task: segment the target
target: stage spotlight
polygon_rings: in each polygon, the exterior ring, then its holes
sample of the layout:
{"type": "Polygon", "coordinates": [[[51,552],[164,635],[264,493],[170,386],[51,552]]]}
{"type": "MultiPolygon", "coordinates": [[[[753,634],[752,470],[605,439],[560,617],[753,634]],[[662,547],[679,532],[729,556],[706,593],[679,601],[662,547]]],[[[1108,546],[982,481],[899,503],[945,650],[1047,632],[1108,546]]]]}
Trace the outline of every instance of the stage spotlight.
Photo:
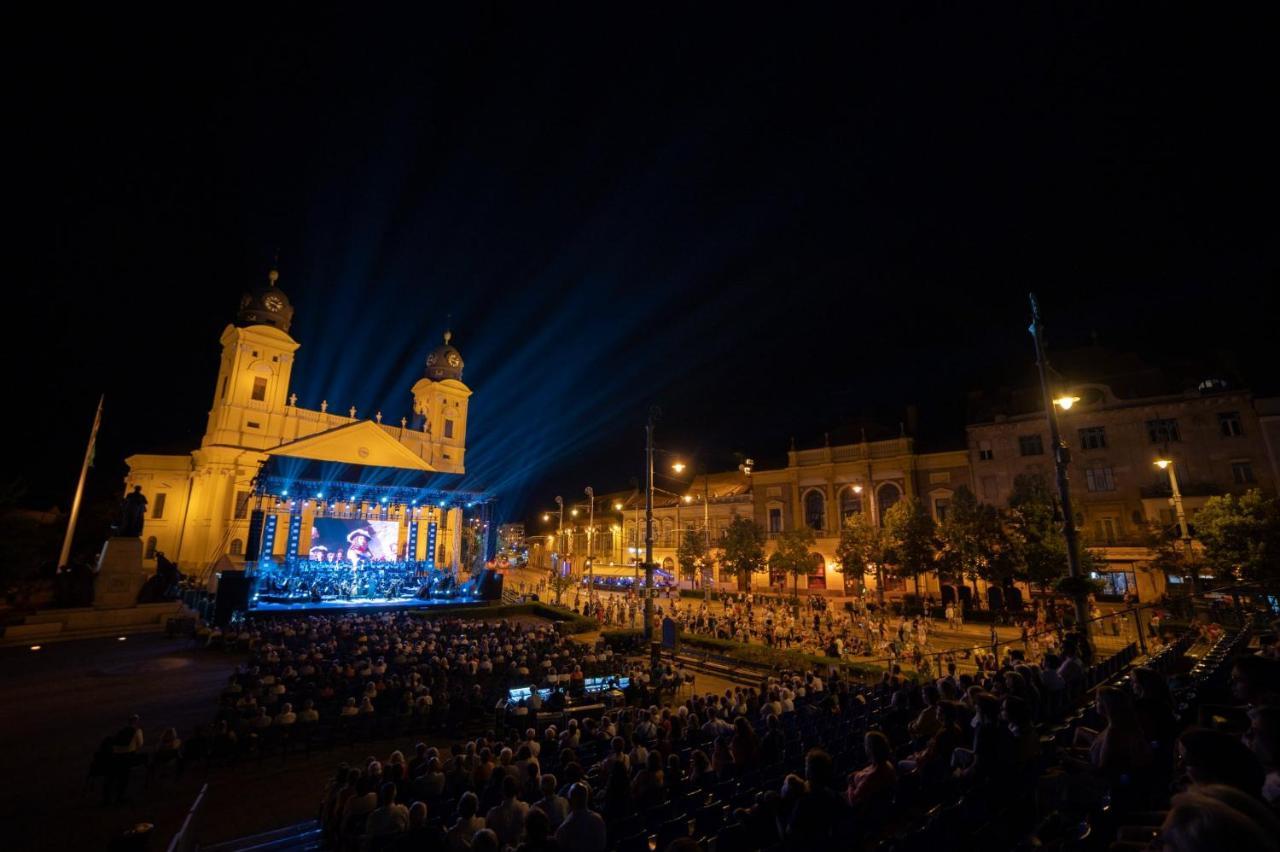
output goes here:
{"type": "Polygon", "coordinates": [[[122,642],[126,641],[127,637],[123,636],[119,636],[116,641],[122,642]]]}
{"type": "Polygon", "coordinates": [[[388,500],[385,496],[381,498],[381,502],[385,505],[388,501],[388,500]]]}
{"type": "Polygon", "coordinates": [[[287,489],[285,489],[281,491],[281,496],[287,497],[289,493],[287,489]]]}
{"type": "Polygon", "coordinates": [[[30,650],[33,651],[37,651],[41,650],[42,646],[37,644],[38,645],[34,645],[30,646],[30,650]]]}

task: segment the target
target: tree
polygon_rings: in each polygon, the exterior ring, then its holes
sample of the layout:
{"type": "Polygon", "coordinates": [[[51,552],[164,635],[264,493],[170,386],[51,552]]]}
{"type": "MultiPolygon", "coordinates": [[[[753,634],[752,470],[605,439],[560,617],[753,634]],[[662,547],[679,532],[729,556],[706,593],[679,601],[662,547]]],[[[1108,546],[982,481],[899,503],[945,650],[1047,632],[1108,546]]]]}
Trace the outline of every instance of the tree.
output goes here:
{"type": "Polygon", "coordinates": [[[891,551],[895,574],[902,578],[911,577],[914,581],[916,596],[920,596],[920,575],[933,567],[936,551],[934,544],[935,525],[932,519],[925,511],[921,502],[913,497],[907,497],[894,504],[885,514],[884,523],[885,534],[891,551]]]}
{"type": "Polygon", "coordinates": [[[855,513],[848,517],[841,529],[840,539],[835,555],[839,562],[838,569],[846,577],[845,588],[850,574],[860,577],[869,571],[876,574],[878,599],[882,606],[884,602],[884,586],[883,567],[887,559],[885,535],[883,529],[875,525],[865,513],[855,513]]]}
{"type": "Polygon", "coordinates": [[[1255,488],[1242,495],[1229,494],[1210,498],[1195,516],[1196,533],[1204,548],[1205,561],[1218,577],[1236,577],[1261,584],[1266,590],[1275,586],[1280,577],[1280,504],[1255,488]]]}
{"type": "MultiPolygon", "coordinates": [[[[697,576],[699,571],[705,569],[708,552],[706,537],[703,531],[690,528],[685,530],[678,547],[677,556],[682,577],[691,581],[697,576]]],[[[705,575],[703,579],[705,584],[705,575]]]]}
{"type": "Polygon", "coordinates": [[[555,594],[555,604],[561,604],[562,593],[572,585],[574,581],[571,577],[562,572],[563,560],[559,559],[553,558],[553,564],[550,570],[548,580],[548,586],[555,594]]]}
{"type": "Polygon", "coordinates": [[[778,539],[777,550],[768,558],[768,568],[793,575],[793,595],[798,596],[798,581],[801,576],[809,576],[821,563],[821,556],[811,551],[816,539],[814,531],[806,525],[796,529],[783,532],[778,539]]]}
{"type": "Polygon", "coordinates": [[[946,518],[939,528],[940,554],[939,562],[940,572],[944,571],[955,578],[969,580],[973,585],[975,599],[978,594],[977,579],[1001,583],[1016,575],[1020,569],[1018,539],[1013,535],[1007,518],[995,507],[980,502],[968,488],[960,486],[953,495],[946,518]]]}
{"type": "Polygon", "coordinates": [[[1068,573],[1067,551],[1054,498],[1044,477],[1037,474],[1026,474],[1015,477],[1009,501],[1008,521],[1011,529],[1023,580],[1040,585],[1042,591],[1068,573]]]}
{"type": "Polygon", "coordinates": [[[727,528],[720,547],[718,559],[724,571],[736,577],[740,588],[744,589],[748,587],[751,574],[764,571],[766,567],[764,551],[765,534],[761,526],[751,519],[738,517],[734,519],[727,528]]]}

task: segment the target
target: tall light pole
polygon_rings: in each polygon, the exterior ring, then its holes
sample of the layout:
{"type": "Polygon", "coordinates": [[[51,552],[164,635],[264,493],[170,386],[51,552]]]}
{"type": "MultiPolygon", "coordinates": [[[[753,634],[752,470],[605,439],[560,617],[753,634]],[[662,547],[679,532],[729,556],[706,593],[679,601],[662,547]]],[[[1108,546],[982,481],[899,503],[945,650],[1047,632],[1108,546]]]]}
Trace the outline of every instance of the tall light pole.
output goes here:
{"type": "MultiPolygon", "coordinates": [[[[1068,570],[1070,577],[1078,581],[1083,580],[1079,560],[1077,533],[1070,500],[1068,467],[1071,452],[1061,440],[1056,408],[1060,406],[1067,411],[1076,400],[1074,397],[1063,397],[1054,401],[1048,383],[1048,363],[1042,338],[1043,329],[1037,300],[1033,292],[1029,296],[1032,313],[1032,322],[1029,330],[1033,337],[1042,393],[1053,447],[1056,479],[1063,516],[1063,531],[1067,553],[1068,570]]],[[[1080,582],[1072,595],[1078,628],[1087,641],[1089,636],[1087,593],[1080,582]]]]}
{"type": "Polygon", "coordinates": [[[618,565],[624,564],[624,548],[623,533],[625,529],[625,522],[624,505],[621,501],[617,501],[613,504],[613,508],[619,515],[619,523],[617,528],[618,554],[618,565]]]}
{"type": "Polygon", "coordinates": [[[644,637],[647,644],[652,642],[653,626],[652,622],[653,612],[653,499],[654,474],[653,463],[653,430],[658,411],[655,406],[650,411],[646,426],[646,491],[645,514],[646,527],[645,532],[645,568],[644,637]]]}
{"type": "Polygon", "coordinates": [[[1185,514],[1181,495],[1176,473],[1176,465],[1172,459],[1162,458],[1155,461],[1155,465],[1159,468],[1167,471],[1171,490],[1171,497],[1179,530],[1179,536],[1182,543],[1184,558],[1189,571],[1193,595],[1200,595],[1198,571],[1192,559],[1191,537],[1185,514]]]}
{"type": "Polygon", "coordinates": [[[589,521],[587,535],[587,563],[588,585],[588,598],[594,589],[593,576],[593,558],[594,552],[593,548],[594,538],[594,492],[592,487],[589,486],[585,488],[585,493],[589,501],[589,521]]]}
{"type": "Polygon", "coordinates": [[[555,501],[558,506],[558,521],[557,544],[557,550],[561,552],[561,560],[563,560],[564,542],[564,502],[562,496],[556,496],[555,501]]]}

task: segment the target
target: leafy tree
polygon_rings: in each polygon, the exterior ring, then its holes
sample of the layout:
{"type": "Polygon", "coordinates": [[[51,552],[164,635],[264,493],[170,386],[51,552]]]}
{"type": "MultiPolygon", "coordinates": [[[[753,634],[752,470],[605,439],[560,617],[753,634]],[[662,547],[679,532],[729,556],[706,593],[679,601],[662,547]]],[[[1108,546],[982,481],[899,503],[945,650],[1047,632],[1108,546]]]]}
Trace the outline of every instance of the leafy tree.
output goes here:
{"type": "Polygon", "coordinates": [[[730,523],[722,540],[718,559],[723,569],[738,580],[739,587],[745,589],[749,584],[751,574],[762,572],[767,568],[764,552],[765,534],[761,526],[749,518],[737,517],[730,523]]]}
{"type": "Polygon", "coordinates": [[[936,551],[934,544],[935,524],[919,500],[913,497],[908,497],[894,504],[885,514],[884,527],[896,575],[903,578],[910,577],[914,580],[916,596],[920,596],[920,575],[933,567],[936,551]]]}
{"type": "Polygon", "coordinates": [[[859,578],[870,570],[877,575],[877,590],[880,603],[884,603],[884,589],[883,566],[887,560],[885,535],[883,529],[874,524],[865,513],[855,513],[848,518],[842,527],[835,555],[839,563],[838,570],[845,575],[845,587],[849,586],[848,579],[851,574],[859,578]]]}
{"type": "Polygon", "coordinates": [[[1205,560],[1217,576],[1242,578],[1272,588],[1280,579],[1280,503],[1255,488],[1242,495],[1229,494],[1210,498],[1194,517],[1197,537],[1204,546],[1205,560]]]}
{"type": "Polygon", "coordinates": [[[968,488],[960,486],[953,495],[947,517],[939,529],[940,555],[940,569],[953,577],[970,580],[976,597],[978,593],[977,582],[980,578],[994,583],[1002,583],[1018,574],[1021,568],[1018,537],[1011,528],[1008,518],[995,507],[978,501],[976,497],[968,488]]]}
{"type": "Polygon", "coordinates": [[[706,536],[703,531],[690,528],[685,530],[677,551],[677,556],[682,578],[692,581],[697,576],[700,570],[706,572],[708,565],[708,550],[706,536]]]}
{"type": "Polygon", "coordinates": [[[778,539],[777,550],[768,558],[768,567],[773,570],[791,574],[793,578],[793,594],[798,596],[798,582],[801,576],[809,576],[820,564],[821,556],[811,551],[816,539],[814,531],[806,525],[796,529],[783,532],[778,539]]]}
{"type": "Polygon", "coordinates": [[[1037,474],[1026,474],[1015,477],[1008,505],[1008,520],[1018,552],[1022,578],[1047,590],[1050,585],[1068,573],[1067,551],[1054,498],[1044,477],[1037,474]]]}
{"type": "Polygon", "coordinates": [[[555,593],[555,603],[560,605],[563,592],[572,586],[574,582],[573,578],[562,573],[562,565],[563,563],[561,559],[553,559],[553,565],[549,572],[548,581],[548,587],[555,593]]]}

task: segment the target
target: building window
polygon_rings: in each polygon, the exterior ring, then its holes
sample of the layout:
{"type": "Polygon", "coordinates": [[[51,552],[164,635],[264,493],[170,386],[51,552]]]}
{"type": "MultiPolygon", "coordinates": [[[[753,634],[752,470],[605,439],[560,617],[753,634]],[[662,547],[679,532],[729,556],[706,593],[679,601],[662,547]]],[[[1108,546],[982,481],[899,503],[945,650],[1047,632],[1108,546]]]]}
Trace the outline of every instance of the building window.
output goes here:
{"type": "Polygon", "coordinates": [[[230,555],[235,556],[239,556],[243,555],[243,542],[239,539],[233,539],[230,544],[230,555]]]}
{"type": "Polygon", "coordinates": [[[978,444],[978,452],[979,460],[992,460],[994,456],[991,444],[989,441],[980,441],[978,444]]]}
{"type": "Polygon", "coordinates": [[[877,501],[879,505],[879,524],[883,525],[885,517],[889,509],[901,499],[902,493],[897,485],[890,482],[886,482],[877,489],[877,501]]]}
{"type": "Polygon", "coordinates": [[[1246,461],[1231,462],[1233,481],[1237,484],[1251,484],[1256,481],[1252,470],[1251,463],[1246,461]]]}
{"type": "Polygon", "coordinates": [[[249,505],[251,494],[246,491],[237,491],[235,500],[234,518],[238,520],[245,519],[248,515],[249,505]]]}
{"type": "Polygon", "coordinates": [[[860,494],[856,493],[851,486],[841,490],[840,497],[840,515],[842,523],[846,522],[849,518],[862,512],[862,502],[860,494]]]}
{"type": "Polygon", "coordinates": [[[1234,437],[1243,435],[1243,431],[1241,419],[1238,412],[1224,412],[1218,414],[1218,420],[1221,434],[1225,437],[1234,437]]]}
{"type": "Polygon", "coordinates": [[[1090,427],[1079,429],[1080,445],[1082,450],[1092,450],[1105,449],[1107,445],[1105,431],[1105,427],[1090,427]]]}
{"type": "Polygon", "coordinates": [[[819,531],[825,529],[825,496],[821,491],[814,489],[805,494],[804,500],[805,522],[811,529],[819,531]]]}
{"type": "Polygon", "coordinates": [[[153,536],[147,539],[144,555],[144,559],[153,559],[156,557],[157,547],[157,538],[153,536]]]}
{"type": "Polygon", "coordinates": [[[981,477],[981,481],[982,499],[987,502],[992,503],[996,502],[998,495],[997,477],[993,475],[989,475],[981,477]]]}
{"type": "Polygon", "coordinates": [[[950,502],[950,498],[935,498],[934,503],[934,511],[935,519],[938,523],[942,523],[946,520],[950,502]]]}
{"type": "Polygon", "coordinates": [[[454,421],[450,419],[445,419],[443,431],[445,438],[452,438],[454,429],[454,421]]]}
{"type": "Polygon", "coordinates": [[[1088,468],[1085,472],[1088,491],[1092,492],[1115,491],[1113,472],[1112,467],[1099,467],[1097,468],[1088,468]]]}
{"type": "Polygon", "coordinates": [[[163,518],[167,495],[167,492],[159,492],[153,498],[151,506],[151,516],[152,520],[159,520],[163,518]]]}
{"type": "Polygon", "coordinates": [[[246,421],[246,428],[257,429],[261,427],[260,422],[250,421],[246,421]]]}
{"type": "Polygon", "coordinates": [[[1155,444],[1180,441],[1180,435],[1176,419],[1157,419],[1145,421],[1150,442],[1155,444]]]}
{"type": "Polygon", "coordinates": [[[1119,524],[1118,519],[1111,517],[1103,517],[1095,520],[1095,533],[1097,541],[1101,543],[1112,544],[1116,543],[1119,524]]]}
{"type": "Polygon", "coordinates": [[[267,386],[267,382],[266,378],[260,377],[254,377],[253,386],[251,394],[251,399],[257,401],[264,401],[266,396],[267,386]]]}
{"type": "Polygon", "coordinates": [[[1041,435],[1036,434],[1034,435],[1025,435],[1019,436],[1019,443],[1020,455],[1024,456],[1043,455],[1043,444],[1041,435]]]}
{"type": "Polygon", "coordinates": [[[768,509],[768,529],[769,533],[782,533],[782,508],[773,507],[768,509]]]}

